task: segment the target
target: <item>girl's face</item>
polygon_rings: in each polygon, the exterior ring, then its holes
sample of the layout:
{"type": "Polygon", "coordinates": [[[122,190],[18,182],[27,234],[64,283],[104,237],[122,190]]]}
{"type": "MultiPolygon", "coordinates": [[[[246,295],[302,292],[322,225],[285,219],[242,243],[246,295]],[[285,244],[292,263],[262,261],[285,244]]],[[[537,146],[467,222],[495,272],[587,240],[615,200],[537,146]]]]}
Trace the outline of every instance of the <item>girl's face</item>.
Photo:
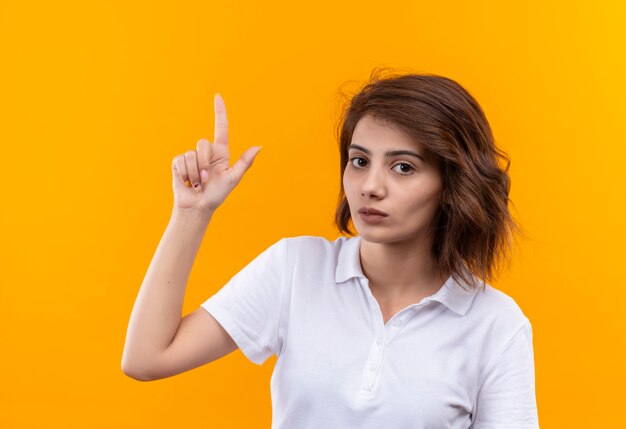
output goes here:
{"type": "Polygon", "coordinates": [[[384,243],[430,239],[427,235],[437,209],[443,182],[436,158],[433,154],[426,151],[421,145],[399,130],[366,114],[360,119],[355,128],[348,153],[349,160],[343,174],[343,184],[353,223],[359,235],[366,241],[384,243]],[[385,212],[387,216],[367,219],[359,211],[366,207],[373,208],[385,212]]]}

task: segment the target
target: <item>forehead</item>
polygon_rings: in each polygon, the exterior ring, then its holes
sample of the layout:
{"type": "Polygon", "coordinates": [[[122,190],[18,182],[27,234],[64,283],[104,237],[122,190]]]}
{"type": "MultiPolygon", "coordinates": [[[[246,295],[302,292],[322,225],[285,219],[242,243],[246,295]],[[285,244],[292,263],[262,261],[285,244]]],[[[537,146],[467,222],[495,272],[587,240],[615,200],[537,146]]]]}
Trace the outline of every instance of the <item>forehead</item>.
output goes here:
{"type": "Polygon", "coordinates": [[[389,121],[374,117],[368,114],[363,116],[358,122],[353,132],[351,143],[357,144],[364,146],[373,151],[393,149],[412,149],[422,153],[424,150],[422,145],[397,126],[389,121]]]}

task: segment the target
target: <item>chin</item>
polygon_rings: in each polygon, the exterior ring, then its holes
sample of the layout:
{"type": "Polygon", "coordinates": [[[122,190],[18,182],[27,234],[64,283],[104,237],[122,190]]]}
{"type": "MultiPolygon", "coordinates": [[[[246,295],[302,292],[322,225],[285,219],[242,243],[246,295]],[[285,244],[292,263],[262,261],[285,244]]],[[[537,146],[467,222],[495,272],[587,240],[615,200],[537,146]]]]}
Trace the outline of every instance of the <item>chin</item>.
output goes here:
{"type": "Polygon", "coordinates": [[[358,225],[354,224],[354,228],[358,234],[364,241],[381,244],[386,243],[386,244],[403,242],[416,240],[423,236],[424,231],[408,231],[404,232],[398,231],[393,231],[387,228],[380,228],[376,226],[364,225],[358,225]]]}
{"type": "Polygon", "coordinates": [[[398,237],[397,237],[389,231],[382,228],[365,225],[364,226],[355,224],[354,227],[357,233],[363,240],[374,243],[385,243],[390,242],[397,241],[398,237]],[[379,230],[373,230],[377,228],[379,230]]]}

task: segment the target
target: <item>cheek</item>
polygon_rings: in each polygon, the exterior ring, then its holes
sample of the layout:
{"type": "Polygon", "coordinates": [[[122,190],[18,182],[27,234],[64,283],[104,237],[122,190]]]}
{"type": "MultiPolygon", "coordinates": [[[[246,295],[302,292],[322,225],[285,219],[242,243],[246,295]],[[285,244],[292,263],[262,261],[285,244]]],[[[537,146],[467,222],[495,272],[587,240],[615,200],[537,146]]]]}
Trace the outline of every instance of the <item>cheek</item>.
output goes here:
{"type": "Polygon", "coordinates": [[[351,179],[349,171],[345,170],[343,175],[342,178],[343,187],[346,194],[349,194],[352,190],[352,186],[353,180],[351,179]]]}
{"type": "Polygon", "coordinates": [[[422,212],[426,214],[430,214],[435,211],[439,205],[441,187],[438,182],[428,183],[428,187],[424,185],[420,186],[416,186],[412,191],[405,193],[404,204],[408,211],[413,213],[418,212],[422,212]]]}

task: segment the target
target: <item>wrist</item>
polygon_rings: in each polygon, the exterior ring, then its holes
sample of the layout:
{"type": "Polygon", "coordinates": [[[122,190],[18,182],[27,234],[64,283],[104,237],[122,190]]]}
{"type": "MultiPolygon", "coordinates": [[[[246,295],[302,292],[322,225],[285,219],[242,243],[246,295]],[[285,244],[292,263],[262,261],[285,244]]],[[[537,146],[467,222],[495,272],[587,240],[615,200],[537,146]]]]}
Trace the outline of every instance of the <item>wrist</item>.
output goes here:
{"type": "Polygon", "coordinates": [[[216,210],[203,211],[196,209],[188,209],[174,208],[172,212],[171,219],[172,222],[192,223],[208,223],[216,210]]]}

